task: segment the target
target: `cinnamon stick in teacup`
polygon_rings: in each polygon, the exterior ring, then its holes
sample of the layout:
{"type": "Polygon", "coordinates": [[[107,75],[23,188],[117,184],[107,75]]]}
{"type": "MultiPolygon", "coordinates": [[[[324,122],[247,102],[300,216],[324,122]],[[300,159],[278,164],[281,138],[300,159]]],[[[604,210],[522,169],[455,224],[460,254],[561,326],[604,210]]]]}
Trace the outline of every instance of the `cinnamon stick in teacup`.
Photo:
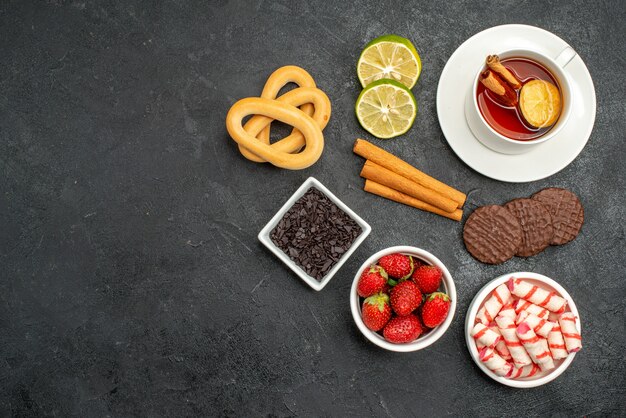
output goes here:
{"type": "Polygon", "coordinates": [[[366,180],[364,188],[365,191],[393,201],[417,208],[418,209],[430,212],[457,221],[461,220],[463,213],[461,209],[456,209],[452,212],[447,212],[443,211],[438,208],[413,197],[402,193],[398,191],[378,183],[370,180],[366,180]]]}
{"type": "Polygon", "coordinates": [[[354,153],[410,180],[436,192],[456,202],[458,207],[462,207],[466,199],[465,194],[429,176],[396,156],[369,142],[361,139],[357,139],[354,144],[353,149],[354,153]]]}
{"type": "Polygon", "coordinates": [[[507,83],[514,89],[518,89],[521,88],[521,84],[517,78],[502,64],[498,56],[499,55],[489,55],[486,59],[486,64],[490,69],[496,73],[507,83]]]}
{"type": "Polygon", "coordinates": [[[493,71],[491,69],[487,69],[481,73],[479,77],[480,82],[489,90],[494,94],[494,98],[504,105],[507,106],[512,107],[516,106],[518,102],[517,93],[493,71]]]}

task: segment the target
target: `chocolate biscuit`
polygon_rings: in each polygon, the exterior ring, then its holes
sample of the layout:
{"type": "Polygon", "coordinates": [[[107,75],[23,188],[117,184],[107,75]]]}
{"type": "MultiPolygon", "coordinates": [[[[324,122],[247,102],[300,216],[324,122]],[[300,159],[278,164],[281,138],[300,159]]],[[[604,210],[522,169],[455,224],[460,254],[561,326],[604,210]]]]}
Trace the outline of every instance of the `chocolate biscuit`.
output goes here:
{"type": "Polygon", "coordinates": [[[516,217],[504,207],[496,205],[490,205],[476,209],[467,220],[464,227],[463,236],[465,246],[472,256],[483,263],[492,264],[499,264],[513,257],[522,243],[522,229],[516,217]]]}
{"type": "Polygon", "coordinates": [[[578,235],[584,221],[584,211],[581,202],[575,194],[568,190],[560,188],[546,188],[534,194],[531,199],[538,201],[546,207],[551,214],[554,233],[550,245],[561,245],[571,241],[578,235]]]}
{"type": "Polygon", "coordinates": [[[520,198],[511,201],[504,205],[518,220],[522,231],[522,242],[516,252],[515,256],[526,257],[532,256],[542,251],[549,246],[553,236],[554,230],[552,224],[552,219],[548,209],[536,200],[525,198],[520,198]]]}

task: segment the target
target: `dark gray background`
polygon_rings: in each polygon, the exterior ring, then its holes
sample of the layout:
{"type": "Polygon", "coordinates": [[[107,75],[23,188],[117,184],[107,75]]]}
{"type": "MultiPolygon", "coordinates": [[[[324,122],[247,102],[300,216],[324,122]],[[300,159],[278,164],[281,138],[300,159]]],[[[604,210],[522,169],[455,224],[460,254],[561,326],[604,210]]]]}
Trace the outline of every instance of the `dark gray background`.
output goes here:
{"type": "Polygon", "coordinates": [[[112,416],[259,415],[368,416],[493,415],[618,416],[626,410],[624,241],[625,198],[625,7],[621,1],[590,1],[430,2],[270,1],[110,2],[57,0],[48,2],[4,1],[0,7],[0,264],[0,415],[112,416]],[[478,175],[457,158],[444,139],[437,120],[435,98],[438,79],[446,60],[464,40],[483,29],[506,23],[527,23],[552,31],[572,45],[586,62],[595,82],[598,106],[595,128],[587,147],[569,167],[547,179],[528,184],[506,184],[478,175]],[[577,240],[529,259],[517,258],[497,267],[480,264],[468,255],[460,238],[463,225],[364,193],[358,173],[363,161],[350,152],[355,137],[366,138],[469,194],[466,216],[477,206],[526,196],[546,186],[568,187],[580,196],[585,208],[586,222],[577,240]],[[463,323],[469,302],[483,284],[502,273],[523,270],[539,272],[557,279],[575,298],[583,320],[585,348],[559,380],[538,389],[516,390],[492,382],[472,363],[463,338],[463,323]],[[407,355],[384,351],[365,340],[351,319],[347,295],[356,269],[372,252],[398,243],[419,246],[437,255],[450,268],[458,288],[458,310],[450,330],[433,347],[407,355]],[[333,103],[333,116],[325,131],[326,147],[321,159],[309,170],[289,171],[245,161],[224,130],[226,110],[239,98],[258,95],[269,73],[287,63],[307,68],[333,103]],[[321,293],[313,291],[259,244],[255,235],[307,176],[315,176],[373,226],[372,234],[321,293]],[[364,43],[386,32],[410,37],[422,57],[423,72],[414,92],[420,107],[416,123],[407,135],[385,142],[369,138],[355,120],[353,106],[360,89],[354,66],[364,43]]]}

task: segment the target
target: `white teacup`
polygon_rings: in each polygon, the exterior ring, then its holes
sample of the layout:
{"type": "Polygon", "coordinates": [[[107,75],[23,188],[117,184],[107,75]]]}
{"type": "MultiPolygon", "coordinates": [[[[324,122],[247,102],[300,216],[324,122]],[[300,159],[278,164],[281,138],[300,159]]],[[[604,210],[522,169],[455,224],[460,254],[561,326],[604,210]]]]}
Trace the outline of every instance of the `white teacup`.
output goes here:
{"type": "Polygon", "coordinates": [[[571,112],[571,89],[569,76],[563,69],[577,54],[571,47],[567,46],[554,59],[533,50],[521,49],[510,50],[498,53],[501,60],[514,57],[530,59],[544,66],[556,78],[562,97],[562,105],[561,114],[553,127],[540,137],[532,140],[522,141],[509,138],[495,131],[483,117],[479,108],[476,95],[480,74],[485,66],[483,62],[479,68],[471,88],[466,97],[465,114],[467,122],[474,136],[485,146],[497,152],[505,154],[519,154],[527,152],[538,145],[555,137],[567,122],[571,112]]]}

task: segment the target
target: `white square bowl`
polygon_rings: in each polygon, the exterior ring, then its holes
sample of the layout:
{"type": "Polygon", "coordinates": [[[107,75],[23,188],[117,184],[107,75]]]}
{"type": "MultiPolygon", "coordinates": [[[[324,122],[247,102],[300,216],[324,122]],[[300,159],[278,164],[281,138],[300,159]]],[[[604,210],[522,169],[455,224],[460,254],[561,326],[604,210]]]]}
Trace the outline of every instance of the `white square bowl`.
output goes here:
{"type": "Polygon", "coordinates": [[[367,223],[339,199],[322,184],[313,177],[309,177],[295,192],[260,232],[257,237],[261,242],[312,288],[318,291],[322,290],[331,279],[346,261],[361,244],[371,231],[371,226],[367,223]],[[270,234],[287,211],[293,206],[295,202],[307,192],[311,187],[315,187],[332,201],[335,205],[341,209],[361,227],[362,231],[349,248],[325,276],[319,281],[309,275],[292,260],[279,248],[274,244],[270,238],[270,234]]]}

